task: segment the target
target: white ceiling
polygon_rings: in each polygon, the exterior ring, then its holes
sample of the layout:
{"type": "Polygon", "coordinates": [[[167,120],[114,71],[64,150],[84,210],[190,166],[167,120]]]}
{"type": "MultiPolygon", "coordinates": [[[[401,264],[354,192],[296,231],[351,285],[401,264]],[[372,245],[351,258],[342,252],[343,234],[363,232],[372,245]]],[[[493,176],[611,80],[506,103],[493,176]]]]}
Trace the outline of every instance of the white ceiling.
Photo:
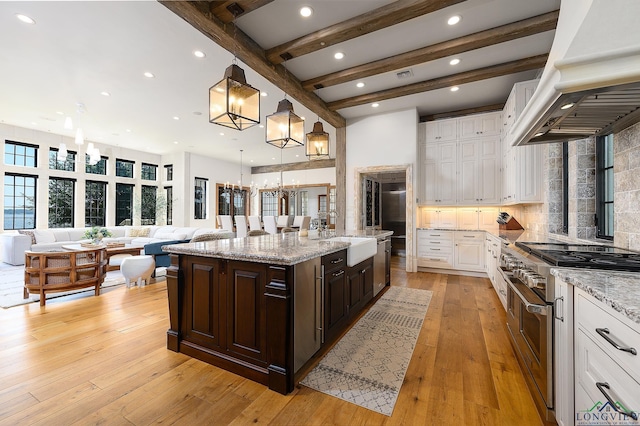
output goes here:
{"type": "MultiPolygon", "coordinates": [[[[162,154],[183,150],[235,162],[239,161],[239,149],[244,149],[244,164],[254,166],[280,163],[280,150],[264,143],[264,129],[257,126],[241,132],[208,123],[208,89],[220,79],[234,57],[156,1],[75,1],[13,2],[1,1],[0,9],[0,122],[70,136],[74,133],[63,128],[64,118],[69,115],[91,141],[162,154]],[[15,18],[17,13],[28,15],[37,22],[28,26],[15,18]],[[202,50],[207,56],[200,60],[193,55],[194,50],[202,50]],[[77,103],[85,104],[86,112],[77,114],[77,103]],[[145,70],[154,73],[154,79],[143,77],[145,70]],[[110,97],[100,95],[102,91],[110,92],[110,97]]],[[[558,9],[560,0],[469,0],[454,6],[288,61],[285,67],[299,79],[303,80],[558,9]],[[446,26],[446,18],[453,14],[462,14],[462,22],[454,27],[446,26]],[[336,51],[343,51],[347,56],[339,62],[332,57],[336,51]]],[[[277,0],[236,19],[238,27],[266,49],[390,3],[386,0],[319,0],[311,1],[277,0]],[[315,9],[311,18],[301,18],[297,10],[303,3],[315,9]]],[[[321,89],[316,93],[327,102],[549,52],[554,31],[544,33],[457,55],[462,61],[453,72],[447,58],[412,67],[413,78],[398,81],[395,71],[363,79],[366,87],[357,89],[354,82],[321,89]]],[[[504,102],[514,82],[534,78],[537,71],[526,72],[463,85],[456,94],[444,89],[382,101],[376,110],[366,104],[337,111],[347,119],[414,107],[423,115],[504,102]]],[[[261,119],[273,112],[285,93],[241,63],[245,70],[248,83],[268,94],[261,102],[261,119]]],[[[290,97],[297,114],[306,118],[305,131],[310,131],[317,116],[290,97]]],[[[306,161],[303,148],[284,149],[282,162],[306,161]]],[[[335,142],[335,130],[325,123],[325,128],[335,142]]]]}

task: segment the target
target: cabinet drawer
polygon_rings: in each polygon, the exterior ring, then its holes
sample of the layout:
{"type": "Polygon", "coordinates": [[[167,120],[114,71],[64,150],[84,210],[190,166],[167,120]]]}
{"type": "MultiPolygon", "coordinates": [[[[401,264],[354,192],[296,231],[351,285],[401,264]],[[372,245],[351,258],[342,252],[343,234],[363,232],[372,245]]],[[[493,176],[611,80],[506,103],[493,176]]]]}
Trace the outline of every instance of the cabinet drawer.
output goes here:
{"type": "Polygon", "coordinates": [[[418,257],[423,258],[437,256],[447,256],[452,255],[453,251],[453,247],[447,247],[429,246],[431,245],[424,246],[418,245],[418,257]]]}
{"type": "Polygon", "coordinates": [[[322,257],[322,264],[324,267],[326,273],[334,270],[340,268],[346,267],[346,250],[342,250],[337,252],[326,255],[322,257]]]}
{"type": "Polygon", "coordinates": [[[626,370],[635,377],[640,377],[640,334],[594,302],[579,289],[576,305],[576,321],[579,327],[584,329],[598,345],[626,370]],[[606,336],[621,347],[633,347],[638,355],[633,355],[632,353],[616,349],[611,343],[606,340],[604,336],[606,336]],[[609,329],[607,333],[600,329],[609,329]],[[597,329],[601,330],[599,334],[597,329]]]}
{"type": "Polygon", "coordinates": [[[454,232],[452,231],[423,230],[421,230],[418,235],[421,241],[444,241],[453,242],[454,236],[454,232]]]}
{"type": "Polygon", "coordinates": [[[455,235],[455,240],[458,241],[475,241],[484,242],[485,237],[485,233],[483,232],[456,232],[455,235]]]}
{"type": "Polygon", "coordinates": [[[427,254],[423,257],[424,256],[419,256],[418,262],[418,266],[423,267],[436,268],[449,269],[453,269],[453,253],[449,254],[427,254]]]}
{"type": "MultiPolygon", "coordinates": [[[[612,424],[622,424],[624,420],[630,421],[631,418],[620,415],[608,406],[606,397],[597,384],[608,394],[613,401],[620,404],[628,411],[640,412],[640,384],[619,365],[599,346],[592,339],[584,330],[578,329],[576,336],[576,404],[575,409],[578,421],[597,420],[596,415],[606,415],[606,420],[612,424]],[[598,402],[607,405],[600,412],[601,407],[595,407],[598,402]],[[609,387],[603,387],[602,383],[606,383],[609,387]]],[[[594,422],[588,424],[604,424],[594,422]]]]}

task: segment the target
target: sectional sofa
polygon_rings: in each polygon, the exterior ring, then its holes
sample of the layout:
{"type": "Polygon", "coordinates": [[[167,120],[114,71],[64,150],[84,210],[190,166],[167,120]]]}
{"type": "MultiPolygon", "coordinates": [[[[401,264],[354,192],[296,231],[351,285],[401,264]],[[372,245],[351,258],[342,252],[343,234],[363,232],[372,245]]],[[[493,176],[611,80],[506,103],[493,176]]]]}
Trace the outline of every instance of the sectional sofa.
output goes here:
{"type": "MultiPolygon", "coordinates": [[[[64,245],[90,242],[83,237],[87,228],[60,228],[56,229],[39,229],[17,232],[0,233],[0,241],[2,245],[2,261],[14,265],[24,265],[25,251],[43,252],[54,251],[62,251],[64,245]]],[[[164,243],[171,244],[185,242],[196,236],[207,233],[228,232],[220,229],[210,228],[163,226],[113,226],[115,227],[104,227],[111,232],[113,236],[104,238],[103,242],[122,242],[143,248],[148,245],[151,250],[159,253],[146,253],[162,255],[161,245],[150,245],[154,243],[164,243]]]]}

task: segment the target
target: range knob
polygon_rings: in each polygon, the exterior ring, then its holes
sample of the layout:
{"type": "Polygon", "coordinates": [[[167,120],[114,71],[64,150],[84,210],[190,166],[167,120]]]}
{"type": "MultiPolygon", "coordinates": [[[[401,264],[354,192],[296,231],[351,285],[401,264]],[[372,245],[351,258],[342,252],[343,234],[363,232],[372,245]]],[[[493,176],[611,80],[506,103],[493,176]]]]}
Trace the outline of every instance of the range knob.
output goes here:
{"type": "Polygon", "coordinates": [[[535,273],[527,276],[526,285],[530,288],[535,288],[542,289],[546,288],[546,282],[547,282],[546,278],[539,274],[535,273]]]}

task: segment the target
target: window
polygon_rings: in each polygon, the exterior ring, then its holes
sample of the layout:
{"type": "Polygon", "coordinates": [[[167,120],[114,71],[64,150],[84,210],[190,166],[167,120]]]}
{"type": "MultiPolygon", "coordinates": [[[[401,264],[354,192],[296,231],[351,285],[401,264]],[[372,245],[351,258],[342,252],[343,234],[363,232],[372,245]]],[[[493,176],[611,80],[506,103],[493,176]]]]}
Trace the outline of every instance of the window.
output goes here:
{"type": "Polygon", "coordinates": [[[165,187],[166,195],[166,224],[168,225],[172,225],[172,212],[173,208],[172,204],[173,198],[172,192],[173,194],[173,188],[169,186],[170,187],[165,187]]]}
{"type": "Polygon", "coordinates": [[[261,209],[262,219],[266,216],[278,216],[278,199],[277,195],[273,195],[267,191],[263,191],[260,193],[261,201],[261,209]]]}
{"type": "Polygon", "coordinates": [[[116,198],[115,202],[116,206],[116,213],[115,211],[116,219],[115,224],[118,226],[132,225],[133,199],[134,189],[134,185],[117,183],[116,186],[116,198]]]}
{"type": "Polygon", "coordinates": [[[106,219],[106,208],[107,186],[106,182],[92,181],[86,181],[85,186],[85,226],[105,226],[106,219]]]}
{"type": "Polygon", "coordinates": [[[38,147],[36,146],[17,142],[5,141],[5,164],[12,165],[30,167],[37,167],[37,153],[38,147]]]}
{"type": "Polygon", "coordinates": [[[143,185],[141,189],[141,225],[152,225],[156,223],[156,209],[157,187],[153,186],[145,186],[143,185]]]}
{"type": "Polygon", "coordinates": [[[116,176],[120,177],[124,177],[133,178],[134,176],[133,172],[135,163],[132,161],[120,159],[116,159],[116,176]]]}
{"type": "Polygon", "coordinates": [[[222,184],[217,184],[218,192],[218,215],[248,215],[248,209],[246,208],[247,192],[246,190],[225,190],[222,184]]]}
{"type": "Polygon", "coordinates": [[[598,137],[596,148],[596,237],[606,239],[613,239],[614,233],[614,181],[613,164],[614,160],[613,139],[613,134],[598,137]]]}
{"type": "Polygon", "coordinates": [[[207,219],[206,205],[207,187],[208,179],[195,177],[194,200],[194,219],[207,219]]]}
{"type": "Polygon", "coordinates": [[[35,229],[36,205],[36,188],[37,176],[10,174],[6,174],[4,180],[4,229],[35,229]]]}
{"type": "Polygon", "coordinates": [[[173,179],[173,165],[165,165],[166,181],[172,181],[173,179]]]}
{"type": "Polygon", "coordinates": [[[52,177],[49,180],[49,191],[48,228],[62,228],[74,226],[74,210],[75,188],[75,179],[56,178],[52,177]]]}
{"type": "Polygon", "coordinates": [[[568,147],[568,142],[564,142],[562,145],[562,233],[568,234],[569,224],[569,186],[568,147]]]}
{"type": "Polygon", "coordinates": [[[107,157],[102,156],[100,160],[97,164],[93,165],[89,165],[90,157],[87,155],[85,155],[85,163],[86,161],[85,172],[88,173],[93,174],[106,175],[107,163],[107,157]]]}
{"type": "Polygon", "coordinates": [[[67,155],[65,161],[59,161],[57,157],[59,150],[56,148],[50,148],[49,155],[49,169],[57,170],[70,171],[75,171],[75,167],[76,153],[71,151],[67,151],[67,155]]]}
{"type": "Polygon", "coordinates": [[[148,164],[146,163],[142,163],[141,168],[141,179],[146,180],[150,180],[155,181],[156,179],[157,169],[157,165],[148,164]]]}

